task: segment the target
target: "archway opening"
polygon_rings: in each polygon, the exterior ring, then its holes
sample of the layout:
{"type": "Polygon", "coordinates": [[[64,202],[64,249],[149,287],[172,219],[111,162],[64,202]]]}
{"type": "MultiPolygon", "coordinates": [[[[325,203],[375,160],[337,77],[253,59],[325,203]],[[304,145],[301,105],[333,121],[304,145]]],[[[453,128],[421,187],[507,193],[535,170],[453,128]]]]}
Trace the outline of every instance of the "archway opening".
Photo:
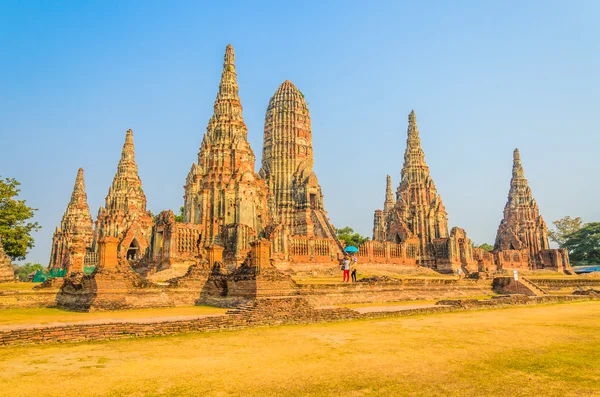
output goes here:
{"type": "Polygon", "coordinates": [[[136,239],[133,239],[127,251],[127,260],[134,260],[138,259],[140,255],[139,254],[140,249],[139,244],[136,239]]]}

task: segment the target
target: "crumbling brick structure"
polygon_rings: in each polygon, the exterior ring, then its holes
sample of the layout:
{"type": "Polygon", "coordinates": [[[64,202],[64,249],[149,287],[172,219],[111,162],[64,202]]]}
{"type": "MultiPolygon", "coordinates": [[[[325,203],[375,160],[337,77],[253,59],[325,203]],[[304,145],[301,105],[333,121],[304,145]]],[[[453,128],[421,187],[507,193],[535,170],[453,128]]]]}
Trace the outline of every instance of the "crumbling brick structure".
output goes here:
{"type": "Polygon", "coordinates": [[[235,59],[233,46],[227,45],[219,89],[214,105],[214,113],[207,126],[198,155],[198,162],[193,164],[186,181],[185,196],[184,222],[202,226],[195,242],[201,251],[214,244],[224,246],[226,261],[236,263],[243,261],[250,249],[250,244],[265,234],[265,230],[271,223],[270,215],[267,204],[268,190],[263,180],[254,172],[255,156],[247,139],[248,132],[243,117],[234,59],[235,59]]]}
{"type": "Polygon", "coordinates": [[[93,222],[87,201],[87,196],[85,190],[84,171],[81,167],[78,171],[71,197],[61,221],[60,227],[56,227],[52,241],[52,247],[49,265],[49,269],[68,269],[71,263],[71,257],[70,252],[74,239],[78,239],[78,245],[83,244],[83,248],[84,258],[89,251],[88,260],[95,263],[95,256],[92,252],[93,234],[93,222]]]}
{"type": "Polygon", "coordinates": [[[400,255],[396,260],[406,264],[406,260],[415,261],[418,265],[431,267],[442,272],[451,272],[460,267],[467,269],[476,267],[472,252],[471,241],[462,229],[455,227],[449,235],[447,214],[441,198],[437,191],[424,157],[424,152],[421,145],[415,112],[411,111],[408,118],[407,144],[404,156],[404,163],[401,173],[401,181],[398,187],[395,201],[391,191],[391,177],[387,175],[384,210],[376,210],[374,216],[373,241],[393,243],[407,248],[399,249],[406,252],[405,256],[400,255]]]}
{"type": "Polygon", "coordinates": [[[545,221],[539,212],[539,208],[532,194],[522,166],[519,150],[515,149],[513,153],[513,168],[508,199],[504,209],[504,215],[498,229],[494,249],[498,256],[499,263],[502,268],[519,269],[550,269],[560,271],[571,271],[567,251],[563,249],[557,250],[549,248],[548,231],[545,221]]]}
{"type": "Polygon", "coordinates": [[[146,197],[144,193],[135,158],[133,132],[131,129],[126,132],[126,136],[117,170],[105,201],[105,206],[99,208],[94,237],[94,246],[96,253],[98,249],[98,243],[101,238],[110,236],[118,238],[119,242],[118,249],[119,254],[135,265],[146,258],[150,244],[150,238],[154,220],[150,213],[146,211],[146,197]]]}
{"type": "Polygon", "coordinates": [[[313,169],[314,162],[310,113],[304,96],[291,81],[286,80],[278,88],[270,100],[265,116],[263,153],[260,174],[266,181],[271,197],[270,207],[274,221],[278,226],[272,238],[274,253],[279,259],[297,261],[312,261],[316,255],[302,255],[292,246],[303,243],[290,240],[300,236],[327,240],[328,249],[324,259],[328,261],[333,259],[336,252],[341,252],[342,247],[336,236],[335,230],[330,223],[324,208],[322,191],[313,169]]]}

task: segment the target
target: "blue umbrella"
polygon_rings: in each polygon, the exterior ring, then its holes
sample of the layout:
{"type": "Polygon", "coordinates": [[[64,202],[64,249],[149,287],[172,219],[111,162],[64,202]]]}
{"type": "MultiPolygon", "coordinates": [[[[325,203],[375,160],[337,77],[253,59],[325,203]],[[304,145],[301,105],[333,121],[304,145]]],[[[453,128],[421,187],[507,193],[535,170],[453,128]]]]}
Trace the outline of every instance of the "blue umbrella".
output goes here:
{"type": "Polygon", "coordinates": [[[344,251],[348,253],[355,253],[359,251],[359,249],[357,247],[353,246],[348,246],[344,248],[344,251]]]}

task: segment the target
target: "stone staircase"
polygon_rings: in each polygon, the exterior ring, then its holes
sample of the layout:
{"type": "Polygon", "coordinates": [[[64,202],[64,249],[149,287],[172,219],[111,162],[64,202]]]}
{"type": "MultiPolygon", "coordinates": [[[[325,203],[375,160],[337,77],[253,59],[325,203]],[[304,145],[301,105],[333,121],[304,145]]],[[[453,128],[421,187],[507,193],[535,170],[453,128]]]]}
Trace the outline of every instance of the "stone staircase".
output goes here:
{"type": "Polygon", "coordinates": [[[331,239],[335,241],[341,253],[344,253],[344,246],[337,237],[337,233],[333,227],[324,215],[322,211],[318,210],[314,210],[313,212],[324,230],[329,234],[331,239]]]}
{"type": "Polygon", "coordinates": [[[519,281],[526,287],[536,296],[543,296],[548,295],[548,292],[543,289],[537,285],[537,284],[530,280],[522,276],[521,276],[519,281]]]}
{"type": "Polygon", "coordinates": [[[255,302],[252,302],[248,303],[239,305],[234,308],[227,311],[226,314],[231,315],[244,315],[252,313],[255,310],[256,306],[255,302]]]}
{"type": "Polygon", "coordinates": [[[162,270],[148,276],[147,277],[150,281],[155,282],[165,282],[174,278],[180,277],[184,276],[187,272],[189,268],[171,268],[162,270]]]}

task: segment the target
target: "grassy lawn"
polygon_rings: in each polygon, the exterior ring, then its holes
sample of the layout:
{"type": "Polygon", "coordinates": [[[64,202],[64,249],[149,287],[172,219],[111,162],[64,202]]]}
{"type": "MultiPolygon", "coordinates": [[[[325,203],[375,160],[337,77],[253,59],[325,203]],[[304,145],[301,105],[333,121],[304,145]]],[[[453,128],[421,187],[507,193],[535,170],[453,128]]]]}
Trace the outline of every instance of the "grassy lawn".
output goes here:
{"type": "Polygon", "coordinates": [[[9,283],[0,283],[0,291],[11,291],[18,290],[22,291],[30,290],[34,289],[32,288],[42,283],[21,282],[17,283],[13,282],[9,283]]]}
{"type": "Polygon", "coordinates": [[[600,353],[600,334],[598,330],[600,301],[507,309],[453,313],[405,318],[249,329],[240,331],[91,343],[8,348],[0,348],[0,388],[3,396],[195,396],[199,395],[232,396],[348,395],[353,396],[437,395],[450,396],[600,396],[600,367],[596,364],[600,353]]]}
{"type": "Polygon", "coordinates": [[[84,313],[64,311],[56,308],[37,308],[15,309],[4,309],[0,311],[0,326],[6,325],[25,324],[45,324],[59,322],[71,322],[104,319],[134,319],[158,317],[173,316],[183,316],[226,313],[227,309],[204,306],[192,306],[190,307],[160,308],[119,311],[115,311],[84,313]]]}

